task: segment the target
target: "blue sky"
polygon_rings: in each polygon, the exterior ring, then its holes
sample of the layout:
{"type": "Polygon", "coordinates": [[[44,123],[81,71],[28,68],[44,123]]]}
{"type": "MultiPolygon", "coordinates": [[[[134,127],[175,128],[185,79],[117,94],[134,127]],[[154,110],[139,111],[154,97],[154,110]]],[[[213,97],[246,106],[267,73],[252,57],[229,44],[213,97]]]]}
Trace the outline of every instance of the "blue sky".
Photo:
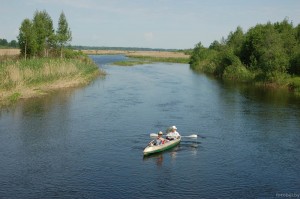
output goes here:
{"type": "Polygon", "coordinates": [[[55,28],[57,27],[58,19],[61,12],[64,11],[71,29],[73,38],[72,45],[123,47],[174,48],[179,49],[193,48],[195,44],[201,41],[204,46],[208,46],[215,40],[219,40],[223,37],[227,37],[230,31],[234,31],[238,25],[245,31],[259,23],[275,22],[280,21],[287,17],[296,27],[300,22],[300,0],[0,0],[0,38],[4,38],[9,41],[17,38],[21,22],[26,18],[32,19],[33,15],[36,10],[46,10],[52,18],[55,28]]]}

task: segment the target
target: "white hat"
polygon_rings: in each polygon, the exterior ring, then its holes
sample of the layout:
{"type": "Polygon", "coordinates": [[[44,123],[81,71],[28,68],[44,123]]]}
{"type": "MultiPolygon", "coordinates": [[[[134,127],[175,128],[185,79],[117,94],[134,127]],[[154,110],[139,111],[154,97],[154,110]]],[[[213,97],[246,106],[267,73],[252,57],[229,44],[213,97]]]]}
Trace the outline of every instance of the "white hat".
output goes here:
{"type": "Polygon", "coordinates": [[[173,129],[177,130],[177,127],[176,126],[172,126],[172,130],[173,129]]]}
{"type": "Polygon", "coordinates": [[[163,132],[159,131],[158,134],[159,135],[163,135],[163,132]]]}

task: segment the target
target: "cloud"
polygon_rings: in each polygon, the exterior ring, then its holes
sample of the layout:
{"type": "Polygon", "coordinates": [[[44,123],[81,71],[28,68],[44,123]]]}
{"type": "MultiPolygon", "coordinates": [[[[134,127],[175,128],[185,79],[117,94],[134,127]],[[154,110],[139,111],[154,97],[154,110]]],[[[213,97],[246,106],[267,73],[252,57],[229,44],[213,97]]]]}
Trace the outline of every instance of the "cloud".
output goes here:
{"type": "Polygon", "coordinates": [[[144,39],[147,41],[152,41],[154,37],[154,36],[153,32],[148,32],[144,33],[144,39]]]}

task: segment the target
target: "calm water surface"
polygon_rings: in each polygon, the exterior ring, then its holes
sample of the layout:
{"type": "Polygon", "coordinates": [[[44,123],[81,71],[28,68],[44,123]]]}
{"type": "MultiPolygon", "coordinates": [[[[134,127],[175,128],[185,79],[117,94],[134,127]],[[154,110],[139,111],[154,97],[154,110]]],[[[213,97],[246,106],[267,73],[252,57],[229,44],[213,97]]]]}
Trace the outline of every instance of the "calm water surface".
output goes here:
{"type": "Polygon", "coordinates": [[[275,198],[277,194],[300,194],[300,99],[284,91],[267,90],[221,82],[190,70],[188,65],[159,63],[130,67],[121,67],[109,65],[112,61],[127,59],[121,55],[112,56],[92,56],[96,63],[109,74],[105,78],[97,79],[87,87],[58,91],[49,96],[24,101],[10,108],[0,110],[0,198],[184,198],[275,198]],[[198,140],[184,138],[179,146],[169,151],[143,159],[142,150],[150,140],[149,135],[172,125],[176,125],[182,135],[199,134],[198,140]]]}

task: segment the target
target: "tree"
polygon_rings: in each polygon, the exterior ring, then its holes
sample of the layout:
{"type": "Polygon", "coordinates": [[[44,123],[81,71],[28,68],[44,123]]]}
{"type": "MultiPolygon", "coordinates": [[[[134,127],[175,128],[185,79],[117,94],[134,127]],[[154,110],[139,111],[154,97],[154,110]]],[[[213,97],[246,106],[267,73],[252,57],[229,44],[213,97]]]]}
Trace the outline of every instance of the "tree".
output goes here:
{"type": "Polygon", "coordinates": [[[63,47],[69,43],[72,39],[70,28],[68,27],[68,23],[65,16],[64,12],[62,12],[59,18],[58,27],[56,34],[58,44],[59,44],[60,49],[60,53],[61,59],[63,56],[63,47]]]}
{"type": "Polygon", "coordinates": [[[226,44],[233,49],[234,54],[239,57],[240,57],[241,50],[245,39],[243,31],[241,27],[239,26],[238,26],[235,32],[230,32],[229,36],[228,36],[226,44]]]}
{"type": "Polygon", "coordinates": [[[221,51],[223,49],[224,45],[223,45],[218,41],[216,40],[214,41],[210,44],[209,49],[216,50],[217,51],[221,51]]]}
{"type": "Polygon", "coordinates": [[[48,57],[49,51],[49,49],[54,42],[55,42],[54,35],[53,23],[51,18],[48,13],[44,10],[45,11],[36,11],[34,15],[33,22],[33,27],[35,32],[37,36],[37,40],[38,46],[37,51],[40,56],[44,55],[44,56],[48,57]]]}
{"type": "Polygon", "coordinates": [[[18,46],[18,44],[16,40],[12,40],[9,44],[10,47],[17,48],[18,46]]]}
{"type": "Polygon", "coordinates": [[[21,54],[24,55],[24,56],[26,60],[27,56],[32,56],[36,53],[37,47],[36,39],[36,35],[33,29],[33,25],[31,21],[28,19],[23,20],[23,21],[19,30],[18,40],[21,51],[21,54]]]}
{"type": "Polygon", "coordinates": [[[296,39],[299,45],[300,43],[300,24],[298,24],[296,28],[295,26],[295,31],[296,39]]]}
{"type": "Polygon", "coordinates": [[[283,46],[286,53],[290,56],[292,56],[292,55],[296,49],[297,45],[296,31],[295,30],[292,23],[289,23],[287,19],[284,19],[282,22],[278,22],[274,24],[274,26],[275,30],[279,33],[283,42],[283,46]]]}
{"type": "Polygon", "coordinates": [[[7,40],[5,39],[0,39],[0,46],[7,46],[8,44],[7,40]]]}
{"type": "Polygon", "coordinates": [[[190,60],[190,66],[191,64],[192,68],[195,68],[198,64],[199,66],[199,62],[200,62],[202,57],[201,56],[202,51],[204,48],[204,47],[201,42],[200,42],[196,44],[194,49],[193,50],[190,60]]]}

